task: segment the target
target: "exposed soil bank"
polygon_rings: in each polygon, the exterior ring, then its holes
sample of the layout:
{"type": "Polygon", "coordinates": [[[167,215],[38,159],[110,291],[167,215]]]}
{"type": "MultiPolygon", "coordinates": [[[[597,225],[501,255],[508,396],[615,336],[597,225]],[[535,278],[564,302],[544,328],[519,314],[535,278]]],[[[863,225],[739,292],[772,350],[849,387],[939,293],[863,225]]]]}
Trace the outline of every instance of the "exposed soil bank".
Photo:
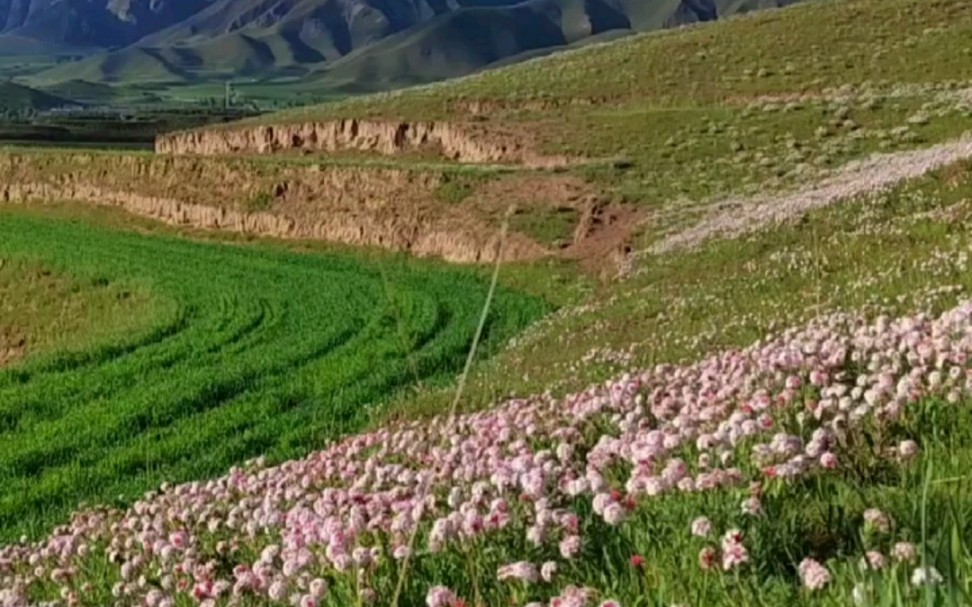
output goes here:
{"type": "Polygon", "coordinates": [[[388,155],[394,155],[412,151],[431,151],[448,159],[465,163],[501,163],[540,167],[562,166],[570,163],[568,158],[539,155],[520,134],[498,132],[494,127],[488,130],[480,126],[435,122],[403,122],[348,119],[344,120],[286,125],[221,128],[179,132],[158,136],[154,150],[161,155],[197,155],[264,154],[299,151],[308,152],[362,151],[388,155]]]}
{"type": "MultiPolygon", "coordinates": [[[[208,229],[219,229],[289,239],[312,239],[359,246],[376,246],[421,256],[432,256],[459,263],[489,262],[496,259],[498,230],[438,204],[433,190],[443,181],[440,173],[354,167],[308,167],[264,166],[237,160],[84,154],[0,154],[0,203],[52,200],[68,200],[117,208],[174,225],[208,229]]],[[[502,255],[507,261],[537,258],[547,253],[544,248],[522,235],[512,234],[502,255]]]]}

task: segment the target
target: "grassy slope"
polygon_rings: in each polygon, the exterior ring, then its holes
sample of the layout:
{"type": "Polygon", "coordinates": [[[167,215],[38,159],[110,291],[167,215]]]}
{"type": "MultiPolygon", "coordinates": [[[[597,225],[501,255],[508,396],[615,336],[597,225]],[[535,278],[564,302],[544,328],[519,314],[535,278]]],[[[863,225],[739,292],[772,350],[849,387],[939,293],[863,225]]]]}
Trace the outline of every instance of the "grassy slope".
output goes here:
{"type": "Polygon", "coordinates": [[[34,85],[43,86],[78,79],[98,83],[115,83],[122,82],[127,84],[151,82],[179,82],[185,80],[186,76],[177,65],[155,51],[150,49],[129,48],[117,52],[96,54],[76,62],[65,63],[30,76],[27,80],[34,85]]]}
{"type": "Polygon", "coordinates": [[[0,56],[8,57],[17,57],[25,59],[63,55],[68,55],[84,51],[84,49],[47,42],[42,42],[35,39],[11,34],[1,34],[0,39],[0,56]]]}
{"type": "Polygon", "coordinates": [[[218,78],[243,77],[287,69],[300,63],[321,60],[312,51],[284,37],[273,35],[257,38],[237,33],[221,36],[195,45],[152,48],[132,47],[112,52],[98,54],[74,63],[60,65],[29,77],[30,82],[49,85],[62,83],[68,80],[81,79],[96,83],[144,84],[149,83],[183,83],[218,78]]]}
{"type": "Polygon", "coordinates": [[[46,92],[64,98],[88,104],[107,105],[114,103],[146,103],[156,101],[159,99],[151,94],[139,90],[126,87],[119,87],[106,84],[91,82],[79,79],[73,79],[59,82],[42,88],[46,92]]]}
{"type": "Polygon", "coordinates": [[[15,350],[17,357],[36,352],[70,349],[81,349],[93,343],[139,330],[155,315],[159,304],[146,289],[124,282],[104,282],[59,274],[35,263],[0,259],[0,309],[3,319],[0,323],[0,360],[4,359],[4,350],[15,350]]]}
{"type": "Polygon", "coordinates": [[[475,119],[476,130],[515,131],[543,152],[576,156],[586,162],[571,170],[596,184],[607,194],[658,216],[643,244],[695,213],[695,204],[736,194],[751,194],[807,182],[852,159],[878,151],[892,151],[935,143],[972,128],[972,111],[960,91],[972,78],[972,5],[968,0],[822,0],[778,10],[762,12],[702,27],[633,36],[446,83],[261,116],[251,123],[282,123],[343,117],[469,121],[469,102],[488,108],[475,119]],[[908,120],[929,113],[928,124],[917,125],[908,120]]]}
{"type": "MultiPolygon", "coordinates": [[[[528,331],[509,354],[484,364],[472,384],[466,404],[472,408],[511,393],[562,392],[662,362],[694,361],[705,353],[748,345],[781,328],[798,325],[819,314],[837,310],[863,310],[868,316],[943,309],[972,294],[972,278],[966,254],[972,244],[966,227],[972,219],[972,163],[965,162],[878,196],[870,196],[808,215],[801,221],[736,241],[711,243],[698,251],[645,259],[634,277],[616,285],[588,287],[549,279],[549,289],[578,289],[577,303],[528,331]]],[[[908,586],[909,569],[896,567],[894,575],[870,576],[857,570],[857,559],[871,541],[861,532],[860,517],[864,508],[881,507],[895,520],[895,539],[922,542],[923,483],[932,482],[927,508],[936,525],[927,538],[930,562],[943,572],[952,571],[956,581],[947,587],[961,597],[952,603],[939,594],[934,605],[966,605],[972,562],[967,556],[972,519],[967,509],[970,484],[965,470],[972,459],[972,437],[968,433],[968,410],[930,401],[905,421],[906,430],[928,450],[923,464],[889,473],[879,461],[834,479],[778,486],[764,501],[769,515],[753,520],[740,513],[739,503],[747,494],[746,488],[719,496],[677,496],[648,501],[621,532],[603,528],[579,566],[571,565],[571,581],[589,584],[619,599],[622,605],[668,605],[688,600],[694,605],[849,605],[855,582],[875,588],[869,606],[924,605],[922,593],[908,586]],[[760,555],[741,577],[700,574],[694,559],[703,542],[688,537],[688,524],[696,516],[713,513],[723,527],[741,526],[760,555]],[[827,562],[838,578],[822,596],[800,591],[793,572],[798,561],[809,554],[827,562]],[[639,553],[648,564],[643,573],[628,569],[627,557],[639,553]],[[952,533],[962,539],[952,547],[952,533]]],[[[400,417],[439,413],[452,394],[400,402],[400,417]]],[[[541,279],[536,273],[507,268],[506,281],[538,285],[541,279]]],[[[516,552],[496,557],[495,566],[521,558],[516,552]]],[[[449,578],[460,592],[472,593],[466,584],[449,578]]],[[[442,573],[429,571],[429,581],[443,582],[442,573]]]]}
{"type": "MultiPolygon", "coordinates": [[[[568,309],[525,334],[511,352],[482,367],[497,399],[511,389],[562,388],[552,377],[584,381],[613,374],[630,367],[696,357],[698,352],[749,344],[773,328],[796,324],[831,309],[860,309],[871,315],[918,309],[940,310],[972,290],[967,252],[972,244],[972,165],[966,162],[886,193],[810,214],[804,222],[736,241],[712,243],[696,253],[666,256],[654,260],[628,281],[592,296],[580,294],[586,305],[568,309]],[[578,347],[587,348],[591,356],[577,358],[578,347]]],[[[967,467],[972,458],[967,409],[928,400],[895,429],[895,436],[914,436],[923,445],[924,461],[897,471],[875,461],[831,476],[773,485],[762,501],[768,515],[748,518],[738,508],[748,489],[646,500],[621,528],[586,527],[584,559],[561,564],[560,579],[592,586],[627,605],[670,605],[687,599],[698,605],[848,605],[853,584],[862,579],[877,586],[880,606],[920,605],[921,593],[907,586],[908,568],[896,569],[895,576],[862,576],[855,564],[864,547],[876,539],[860,534],[862,510],[878,505],[894,520],[894,536],[876,541],[922,540],[922,514],[925,507],[936,524],[928,535],[929,558],[946,575],[955,574],[959,593],[972,570],[967,541],[972,518],[967,515],[967,467]],[[745,531],[753,562],[738,575],[701,574],[693,562],[703,541],[688,537],[688,523],[700,514],[711,516],[721,528],[737,525],[745,531]],[[794,582],[793,566],[808,553],[826,561],[838,578],[823,595],[799,591],[794,582]],[[627,559],[636,552],[648,563],[643,571],[629,569],[627,559]],[[925,480],[933,480],[927,500],[921,498],[925,480]]],[[[524,547],[519,526],[505,536],[509,541],[458,559],[452,552],[422,556],[414,565],[406,592],[408,604],[419,604],[429,586],[445,582],[466,597],[481,592],[502,604],[551,592],[547,585],[527,589],[494,581],[496,567],[535,553],[524,547]],[[472,571],[483,587],[473,590],[472,571]]],[[[119,578],[100,555],[83,568],[82,579],[95,581],[94,606],[119,578]]],[[[541,268],[504,268],[505,282],[525,281],[536,289],[566,288],[541,268]]],[[[347,600],[336,592],[346,583],[341,576],[329,572],[335,606],[347,600]]],[[[245,550],[255,555],[272,539],[260,536],[245,550]]],[[[383,567],[378,582],[387,591],[396,579],[383,567]]],[[[412,417],[420,411],[411,398],[399,409],[412,417]]],[[[584,497],[575,509],[587,521],[589,505],[584,497]]],[[[483,393],[483,384],[476,384],[467,405],[483,393]]],[[[35,596],[54,596],[57,587],[52,584],[35,596]]],[[[962,605],[940,596],[941,605],[962,605]]]]}
{"type": "MultiPolygon", "coordinates": [[[[513,104],[520,100],[608,97],[597,109],[556,109],[557,119],[535,112],[498,112],[497,121],[520,121],[555,150],[569,149],[590,156],[620,156],[635,162],[640,175],[634,179],[595,170],[591,175],[643,205],[662,205],[679,196],[701,200],[733,192],[786,186],[775,163],[796,148],[827,157],[824,167],[875,149],[906,148],[955,137],[972,127],[968,105],[936,101],[952,82],[967,84],[971,78],[969,2],[870,2],[821,3],[692,30],[649,35],[435,87],[286,114],[275,119],[284,121],[344,115],[457,118],[456,100],[481,99],[513,104]],[[882,135],[853,151],[832,146],[834,115],[845,106],[865,130],[886,131],[923,109],[942,114],[909,141],[894,142],[882,135]],[[847,101],[806,102],[784,112],[785,103],[749,102],[759,96],[818,92],[847,84],[856,89],[847,101]],[[913,83],[932,89],[896,98],[884,93],[913,83]],[[820,126],[833,130],[825,139],[815,135],[820,126]],[[866,93],[865,80],[874,84],[874,93],[866,93]]],[[[962,251],[969,245],[962,228],[972,199],[972,166],[964,163],[884,196],[809,215],[799,224],[737,241],[707,245],[700,252],[644,259],[634,277],[609,286],[539,278],[532,270],[507,269],[507,281],[548,288],[574,298],[576,305],[533,329],[512,352],[481,367],[470,386],[468,404],[474,407],[506,395],[577,389],[630,368],[666,361],[690,360],[715,349],[749,344],[774,328],[796,324],[823,310],[864,308],[872,314],[943,307],[972,287],[962,251]]],[[[912,472],[890,481],[851,479],[804,492],[796,490],[774,497],[774,530],[758,530],[770,557],[761,566],[798,559],[792,551],[811,529],[824,536],[841,527],[852,533],[861,508],[879,504],[890,509],[905,537],[920,539],[922,473],[912,472]],[[839,519],[827,518],[836,503],[843,507],[839,519]]],[[[812,596],[787,589],[786,572],[748,577],[739,589],[714,590],[673,553],[698,549],[684,543],[682,526],[704,508],[689,498],[668,500],[643,515],[653,540],[645,543],[639,525],[622,537],[653,563],[647,580],[663,580],[659,605],[693,596],[704,604],[778,604],[784,601],[815,602],[812,596]]],[[[968,489],[965,482],[933,489],[930,509],[953,512],[929,541],[930,553],[967,572],[971,563],[948,557],[948,533],[965,533],[970,519],[956,512],[968,489]]],[[[951,446],[933,453],[935,479],[955,476],[970,456],[968,435],[924,427],[916,432],[951,446]]],[[[875,605],[914,604],[919,598],[896,578],[879,582],[875,605]]],[[[840,572],[839,588],[819,604],[848,604],[856,573],[853,558],[831,566],[840,572]]],[[[428,395],[399,404],[402,417],[441,410],[450,395],[428,395]]],[[[639,602],[638,578],[615,577],[623,604],[639,602]]],[[[738,503],[730,498],[703,506],[738,518],[738,503]]]]}
{"type": "Polygon", "coordinates": [[[38,90],[11,82],[0,82],[0,110],[12,110],[16,111],[31,110],[43,110],[70,105],[70,100],[38,90]]]}
{"type": "Polygon", "coordinates": [[[502,101],[602,99],[617,104],[631,102],[666,109],[735,102],[762,95],[817,91],[846,84],[902,85],[967,80],[970,76],[970,31],[972,23],[968,0],[887,0],[818,0],[781,10],[761,12],[700,27],[643,34],[614,43],[581,49],[444,84],[317,107],[302,108],[266,118],[275,121],[334,116],[448,117],[457,98],[502,101]]]}
{"type": "MultiPolygon", "coordinates": [[[[287,122],[356,116],[463,120],[458,101],[483,100],[502,104],[484,123],[529,131],[551,151],[571,151],[591,158],[624,158],[627,168],[604,162],[572,170],[643,210],[649,218],[634,245],[643,250],[665,232],[687,225],[709,208],[708,203],[735,194],[767,192],[818,179],[848,160],[873,153],[908,149],[954,138],[972,129],[972,103],[951,97],[950,90],[972,82],[972,30],[972,3],[967,0],[825,0],[696,28],[638,36],[444,84],[257,117],[256,122],[287,122]],[[520,101],[542,99],[568,101],[603,97],[593,106],[561,106],[542,111],[517,109],[520,101]],[[811,95],[801,102],[763,101],[761,96],[788,98],[792,93],[811,95]],[[927,112],[929,123],[918,127],[907,120],[927,112]],[[904,135],[890,136],[892,128],[907,128],[904,135]],[[844,86],[844,96],[823,92],[844,86]],[[845,117],[856,121],[853,128],[842,126],[845,117]]],[[[651,310],[664,310],[673,303],[647,304],[671,288],[672,298],[695,284],[701,292],[721,283],[728,269],[745,261],[745,252],[713,265],[718,256],[648,258],[639,278],[611,286],[550,279],[545,288],[572,297],[581,309],[539,332],[540,342],[512,358],[513,367],[485,373],[476,402],[483,403],[514,386],[528,393],[559,383],[576,389],[601,376],[592,365],[571,366],[591,351],[626,344],[666,343],[651,310]]],[[[700,334],[721,326],[718,335],[730,329],[743,309],[729,306],[715,321],[710,312],[694,311],[695,323],[672,332],[681,341],[698,332],[694,348],[657,346],[663,359],[672,359],[726,343],[742,343],[766,328],[755,328],[727,342],[724,338],[703,339],[700,334]]],[[[430,410],[443,402],[429,396],[430,410]]],[[[537,285],[533,274],[522,283],[537,285]]]]}

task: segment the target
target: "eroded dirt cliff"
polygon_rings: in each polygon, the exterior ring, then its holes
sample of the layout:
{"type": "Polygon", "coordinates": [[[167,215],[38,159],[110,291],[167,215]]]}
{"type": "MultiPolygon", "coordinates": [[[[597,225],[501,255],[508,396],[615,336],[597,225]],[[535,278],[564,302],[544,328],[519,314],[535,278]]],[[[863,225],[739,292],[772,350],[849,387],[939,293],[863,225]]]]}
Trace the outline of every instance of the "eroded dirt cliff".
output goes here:
{"type": "Polygon", "coordinates": [[[406,122],[348,119],[343,120],[285,125],[242,126],[179,132],[158,136],[155,147],[157,154],[177,155],[268,154],[286,152],[329,152],[352,151],[394,155],[410,152],[430,152],[450,160],[466,163],[498,163],[542,167],[562,166],[571,163],[569,158],[540,154],[522,133],[479,125],[438,122],[406,122]]]}
{"type": "MultiPolygon", "coordinates": [[[[218,229],[290,239],[310,239],[362,246],[376,246],[423,256],[433,256],[460,263],[488,262],[496,259],[498,229],[436,200],[435,189],[442,183],[442,173],[378,168],[251,163],[244,160],[87,154],[0,154],[0,203],[67,200],[117,208],[174,225],[208,229],[218,229]]],[[[546,249],[521,234],[512,234],[502,254],[505,260],[523,260],[545,255],[546,249]]]]}

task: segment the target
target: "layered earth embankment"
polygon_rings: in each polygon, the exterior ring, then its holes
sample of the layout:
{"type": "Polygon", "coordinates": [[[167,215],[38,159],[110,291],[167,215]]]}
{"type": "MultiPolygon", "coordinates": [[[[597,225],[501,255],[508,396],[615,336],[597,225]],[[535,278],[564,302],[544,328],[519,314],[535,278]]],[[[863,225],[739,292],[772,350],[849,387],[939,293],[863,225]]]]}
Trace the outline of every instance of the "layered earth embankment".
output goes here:
{"type": "Polygon", "coordinates": [[[511,132],[504,132],[493,127],[488,130],[469,125],[440,122],[415,122],[348,119],[319,122],[257,126],[243,126],[179,132],[158,136],[154,150],[161,155],[190,155],[267,154],[289,152],[338,152],[345,151],[368,152],[389,156],[412,152],[424,152],[462,163],[489,164],[514,164],[532,167],[553,167],[570,164],[570,158],[540,154],[527,141],[511,132]]]}
{"type": "MultiPolygon", "coordinates": [[[[218,229],[289,239],[311,239],[358,246],[375,246],[422,256],[433,256],[460,263],[488,262],[497,258],[499,230],[449,208],[438,199],[436,191],[447,178],[438,171],[411,171],[391,168],[272,163],[235,159],[97,154],[9,154],[0,155],[0,203],[67,200],[117,208],[175,225],[207,229],[218,229]]],[[[545,254],[545,248],[521,234],[511,234],[502,250],[504,260],[530,259],[545,254]]]]}

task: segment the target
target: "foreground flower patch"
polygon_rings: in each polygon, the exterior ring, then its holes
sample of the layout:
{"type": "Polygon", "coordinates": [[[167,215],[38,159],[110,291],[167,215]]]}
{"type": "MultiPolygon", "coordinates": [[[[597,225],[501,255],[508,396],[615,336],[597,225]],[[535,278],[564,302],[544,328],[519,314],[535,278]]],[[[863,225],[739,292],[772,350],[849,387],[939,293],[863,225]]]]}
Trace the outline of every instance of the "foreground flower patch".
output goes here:
{"type": "MultiPolygon", "coordinates": [[[[965,303],[934,319],[923,316],[868,322],[856,315],[833,315],[741,350],[728,351],[688,366],[660,365],[561,399],[546,396],[510,401],[482,413],[420,422],[348,438],[304,459],[267,468],[258,460],[215,480],[161,488],[123,512],[104,508],[83,511],[41,543],[23,542],[0,550],[0,604],[15,606],[51,599],[70,605],[278,605],[426,604],[432,607],[468,605],[613,605],[619,596],[671,591],[654,561],[637,552],[673,532],[694,573],[714,588],[740,576],[787,575],[794,592],[817,593],[834,583],[826,552],[794,555],[791,563],[767,563],[766,549],[751,542],[745,521],[770,522],[767,507],[788,490],[842,475],[905,468],[926,448],[913,437],[912,409],[933,399],[953,408],[972,392],[972,303],[965,303]],[[698,509],[666,531],[652,508],[677,500],[698,509]],[[720,505],[732,502],[731,516],[720,505]]],[[[858,524],[871,549],[856,555],[862,571],[901,567],[916,585],[940,583],[940,573],[920,563],[913,543],[896,538],[895,521],[876,508],[864,512],[858,524]]]]}

